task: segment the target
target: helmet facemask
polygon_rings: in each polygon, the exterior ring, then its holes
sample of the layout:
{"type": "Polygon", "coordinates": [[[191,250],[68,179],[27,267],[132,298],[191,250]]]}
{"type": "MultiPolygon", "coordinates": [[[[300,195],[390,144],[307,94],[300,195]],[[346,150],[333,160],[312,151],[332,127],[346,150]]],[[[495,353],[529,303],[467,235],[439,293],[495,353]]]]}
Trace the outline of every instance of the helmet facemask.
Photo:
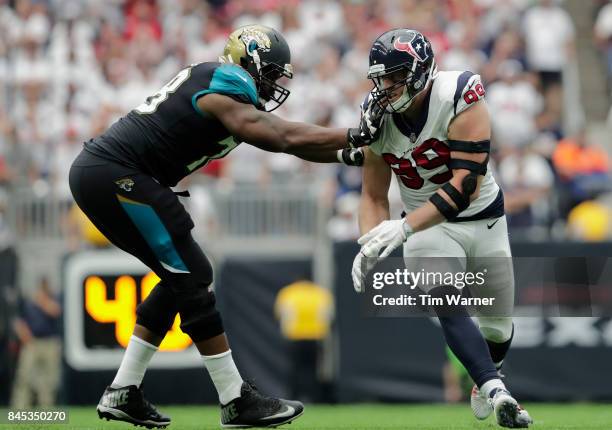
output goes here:
{"type": "Polygon", "coordinates": [[[372,80],[376,89],[374,95],[376,100],[385,111],[387,113],[401,113],[407,110],[412,104],[417,95],[427,88],[428,83],[437,76],[437,68],[434,61],[428,69],[424,69],[422,65],[417,62],[413,62],[411,68],[409,63],[405,63],[385,70],[384,64],[376,64],[371,66],[368,73],[368,78],[372,80]],[[392,85],[385,87],[385,80],[392,80],[392,85]],[[402,93],[397,97],[396,92],[401,89],[402,93]]]}
{"type": "Polygon", "coordinates": [[[292,79],[293,73],[291,64],[285,64],[284,67],[275,63],[262,61],[259,54],[257,45],[252,42],[247,48],[247,52],[253,61],[243,60],[246,64],[241,64],[251,75],[254,79],[259,93],[260,101],[264,111],[271,112],[278,108],[287,99],[291,91],[276,82],[276,81],[282,78],[292,79]],[[269,107],[270,102],[273,106],[269,107]]]}
{"type": "Polygon", "coordinates": [[[257,86],[261,103],[264,107],[265,111],[269,112],[273,111],[283,104],[290,94],[291,91],[276,82],[281,78],[292,79],[293,75],[291,64],[287,64],[283,67],[275,63],[270,63],[260,62],[259,72],[254,79],[257,86]],[[272,106],[267,105],[272,104],[272,106]]]}

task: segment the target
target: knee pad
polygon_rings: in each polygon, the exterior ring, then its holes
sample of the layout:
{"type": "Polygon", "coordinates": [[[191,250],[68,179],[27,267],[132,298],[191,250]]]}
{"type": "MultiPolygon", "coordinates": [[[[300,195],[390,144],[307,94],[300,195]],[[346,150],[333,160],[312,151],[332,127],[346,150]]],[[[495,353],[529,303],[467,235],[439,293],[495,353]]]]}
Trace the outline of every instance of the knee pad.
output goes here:
{"type": "Polygon", "coordinates": [[[479,317],[478,320],[480,330],[486,340],[498,343],[502,343],[507,341],[512,337],[513,331],[513,325],[512,318],[508,317],[479,317]]]}
{"type": "Polygon", "coordinates": [[[210,289],[210,283],[194,282],[189,278],[178,284],[175,289],[177,301],[177,306],[181,319],[181,327],[182,331],[189,335],[194,342],[198,342],[204,340],[214,337],[224,332],[221,317],[215,307],[216,300],[214,294],[210,289]]]}
{"type": "Polygon", "coordinates": [[[169,286],[159,282],[152,290],[145,300],[138,305],[136,309],[137,318],[136,323],[145,327],[163,338],[171,327],[178,312],[176,304],[175,295],[173,291],[169,286]]]}

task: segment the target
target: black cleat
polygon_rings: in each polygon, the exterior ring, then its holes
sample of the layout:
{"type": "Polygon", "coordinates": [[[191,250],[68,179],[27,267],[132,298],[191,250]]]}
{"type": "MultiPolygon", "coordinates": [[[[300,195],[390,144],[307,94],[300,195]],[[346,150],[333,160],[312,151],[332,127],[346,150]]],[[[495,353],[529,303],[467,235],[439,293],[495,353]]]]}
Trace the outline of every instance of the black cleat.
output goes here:
{"type": "Polygon", "coordinates": [[[290,423],[302,414],[304,409],[303,404],[299,402],[267,397],[258,392],[255,386],[248,382],[243,382],[241,389],[241,396],[233,400],[225,405],[221,405],[221,427],[226,428],[274,427],[284,424],[290,423]]]}
{"type": "Polygon", "coordinates": [[[171,422],[170,418],[159,413],[155,407],[148,401],[144,397],[142,389],[133,385],[116,389],[107,387],[101,398],[97,408],[98,415],[100,419],[123,421],[130,423],[136,426],[143,426],[150,429],[155,428],[166,428],[171,422]]]}

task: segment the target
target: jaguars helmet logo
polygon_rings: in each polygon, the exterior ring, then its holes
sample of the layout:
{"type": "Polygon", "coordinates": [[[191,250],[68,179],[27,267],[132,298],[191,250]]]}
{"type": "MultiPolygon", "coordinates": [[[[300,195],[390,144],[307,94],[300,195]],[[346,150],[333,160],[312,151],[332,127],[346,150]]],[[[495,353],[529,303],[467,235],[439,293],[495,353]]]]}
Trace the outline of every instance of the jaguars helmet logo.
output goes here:
{"type": "Polygon", "coordinates": [[[253,55],[254,51],[258,50],[262,52],[266,52],[270,51],[271,47],[271,43],[270,39],[268,35],[262,31],[258,30],[257,27],[253,26],[248,28],[243,31],[239,38],[245,45],[247,54],[253,55]]]}
{"type": "Polygon", "coordinates": [[[131,178],[126,178],[115,181],[115,182],[119,188],[127,192],[131,192],[135,183],[134,182],[131,178]]]}
{"type": "Polygon", "coordinates": [[[252,58],[255,54],[257,50],[258,53],[270,52],[272,48],[272,42],[269,36],[266,32],[266,28],[258,25],[249,25],[236,30],[230,35],[222,56],[218,59],[222,62],[240,64],[240,60],[245,54],[252,58]]]}

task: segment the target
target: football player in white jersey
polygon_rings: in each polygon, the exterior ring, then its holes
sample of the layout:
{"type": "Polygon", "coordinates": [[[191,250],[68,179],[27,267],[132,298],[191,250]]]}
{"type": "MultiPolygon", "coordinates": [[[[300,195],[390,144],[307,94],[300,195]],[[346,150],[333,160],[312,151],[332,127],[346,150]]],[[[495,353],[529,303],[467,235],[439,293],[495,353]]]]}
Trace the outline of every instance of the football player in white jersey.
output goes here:
{"type": "MultiPolygon", "coordinates": [[[[363,292],[366,273],[403,243],[407,266],[416,256],[420,262],[427,265],[428,257],[450,257],[463,262],[463,271],[474,271],[474,257],[502,257],[496,275],[488,286],[497,299],[511,306],[513,302],[514,284],[502,192],[488,168],[490,145],[490,120],[484,97],[485,91],[479,76],[470,72],[438,71],[430,42],[419,32],[407,29],[395,29],[382,34],[374,43],[370,52],[368,77],[374,81],[375,88],[364,103],[362,121],[378,139],[366,150],[359,220],[362,236],[358,242],[362,247],[354,262],[352,274],[356,291],[363,292]],[[407,215],[395,220],[390,219],[388,193],[392,173],[396,175],[407,215]]],[[[483,311],[476,326],[466,309],[456,305],[449,314],[448,306],[434,306],[448,345],[463,364],[476,384],[472,392],[471,404],[476,418],[485,419],[494,411],[498,425],[510,428],[527,428],[532,420],[511,395],[500,378],[499,369],[512,341],[513,326],[510,314],[483,311]]],[[[418,286],[429,294],[442,297],[457,291],[453,286],[438,285],[433,287],[418,286]]]]}

